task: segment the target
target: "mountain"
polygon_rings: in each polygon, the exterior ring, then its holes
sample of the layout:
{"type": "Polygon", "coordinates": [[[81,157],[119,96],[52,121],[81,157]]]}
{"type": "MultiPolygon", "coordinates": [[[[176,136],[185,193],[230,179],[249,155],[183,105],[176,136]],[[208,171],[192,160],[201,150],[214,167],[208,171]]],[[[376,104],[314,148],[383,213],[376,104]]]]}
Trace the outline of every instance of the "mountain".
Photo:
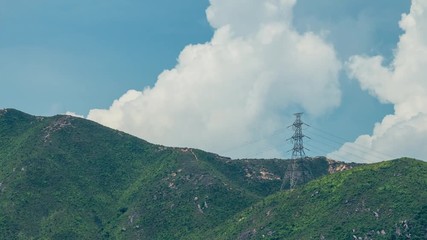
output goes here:
{"type": "Polygon", "coordinates": [[[198,238],[222,227],[223,223],[260,202],[270,201],[277,196],[281,199],[294,192],[269,196],[290,188],[299,187],[312,180],[341,170],[350,169],[356,165],[329,160],[323,157],[309,158],[296,162],[278,159],[247,159],[235,160],[199,150],[188,148],[175,148],[152,144],[119,131],[107,128],[84,119],[61,115],[50,117],[35,117],[13,109],[0,110],[0,239],[179,239],[198,238]]]}
{"type": "Polygon", "coordinates": [[[427,163],[412,159],[403,158],[396,160],[361,166],[312,181],[293,191],[280,192],[267,197],[261,201],[236,215],[222,225],[200,237],[207,239],[427,239],[427,163]]]}

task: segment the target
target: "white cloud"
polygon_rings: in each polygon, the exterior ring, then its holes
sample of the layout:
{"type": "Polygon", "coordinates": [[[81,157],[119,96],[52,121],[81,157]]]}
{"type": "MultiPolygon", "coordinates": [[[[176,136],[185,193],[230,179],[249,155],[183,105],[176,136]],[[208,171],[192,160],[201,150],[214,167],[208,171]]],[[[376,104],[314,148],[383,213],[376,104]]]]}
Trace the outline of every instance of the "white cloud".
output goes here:
{"type": "Polygon", "coordinates": [[[424,145],[427,140],[427,26],[427,2],[423,0],[413,0],[409,14],[403,14],[399,25],[404,31],[398,44],[393,62],[388,66],[383,66],[383,58],[379,56],[371,57],[357,56],[351,57],[348,63],[349,75],[359,81],[362,88],[368,91],[382,101],[394,104],[395,111],[393,115],[388,115],[379,123],[375,127],[372,135],[362,135],[353,143],[347,143],[337,152],[330,154],[330,158],[344,156],[347,160],[373,162],[381,159],[369,153],[359,153],[356,159],[348,153],[355,153],[354,149],[361,146],[367,149],[372,149],[374,153],[381,152],[393,157],[408,156],[426,160],[427,150],[424,145]]]}
{"type": "Polygon", "coordinates": [[[73,112],[68,111],[64,114],[66,115],[79,118],[84,118],[84,116],[80,115],[77,114],[73,112]]]}
{"type": "MultiPolygon", "coordinates": [[[[207,11],[207,17],[215,32],[211,41],[204,44],[189,45],[181,53],[175,67],[160,74],[154,87],[146,88],[142,91],[131,90],[115,101],[109,109],[95,109],[90,111],[88,118],[110,127],[122,130],[152,142],[166,145],[195,147],[220,153],[227,149],[267,136],[290,121],[283,122],[296,108],[301,109],[312,115],[317,116],[340,105],[340,94],[338,76],[341,66],[332,47],[321,38],[312,33],[299,34],[293,29],[291,19],[295,0],[211,0],[211,5],[207,11]]],[[[248,148],[240,148],[238,152],[230,153],[236,157],[250,156],[256,152],[266,152],[259,157],[281,153],[264,140],[257,146],[248,148]]]]}

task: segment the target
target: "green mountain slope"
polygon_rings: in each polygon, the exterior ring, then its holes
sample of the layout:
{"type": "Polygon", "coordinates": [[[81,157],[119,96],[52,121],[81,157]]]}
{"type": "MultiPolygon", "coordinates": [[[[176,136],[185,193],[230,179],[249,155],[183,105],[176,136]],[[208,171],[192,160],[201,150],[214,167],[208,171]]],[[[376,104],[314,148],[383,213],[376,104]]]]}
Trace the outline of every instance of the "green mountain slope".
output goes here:
{"type": "Polygon", "coordinates": [[[277,193],[264,199],[257,204],[238,214],[233,218],[214,230],[206,233],[203,237],[207,239],[365,239],[427,239],[427,163],[405,158],[391,161],[357,167],[351,170],[331,175],[312,181],[300,188],[293,191],[277,193]]]}
{"type": "Polygon", "coordinates": [[[297,167],[291,167],[290,161],[274,159],[258,160],[234,160],[194,149],[180,148],[171,148],[152,144],[118,131],[107,128],[93,122],[68,116],[40,117],[31,116],[13,109],[0,110],[0,239],[174,239],[187,238],[190,234],[201,235],[269,195],[278,191],[283,184],[285,189],[289,187],[290,175],[299,186],[318,177],[343,169],[351,168],[353,165],[328,160],[324,158],[306,159],[300,162],[297,167]]]}

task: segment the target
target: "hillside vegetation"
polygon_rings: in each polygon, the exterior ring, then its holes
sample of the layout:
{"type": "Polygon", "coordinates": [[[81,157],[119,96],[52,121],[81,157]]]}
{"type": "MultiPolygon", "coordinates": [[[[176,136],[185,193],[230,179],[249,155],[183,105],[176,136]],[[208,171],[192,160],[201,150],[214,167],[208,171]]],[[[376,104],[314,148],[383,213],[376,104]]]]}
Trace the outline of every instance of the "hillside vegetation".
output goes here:
{"type": "Polygon", "coordinates": [[[400,159],[362,166],[346,171],[327,176],[310,182],[302,187],[293,191],[280,192],[268,197],[237,215],[214,230],[207,233],[204,237],[208,239],[421,239],[427,239],[427,163],[412,159],[404,158],[400,159]]]}
{"type": "MultiPolygon", "coordinates": [[[[0,239],[179,239],[198,238],[207,234],[211,238],[218,233],[211,229],[221,229],[223,223],[259,202],[273,201],[270,195],[280,191],[281,186],[289,189],[289,176],[293,176],[298,186],[302,186],[309,181],[339,170],[352,168],[355,164],[347,164],[321,158],[308,158],[298,163],[297,168],[291,168],[290,161],[275,159],[234,160],[198,150],[187,148],[173,148],[152,144],[119,131],[113,130],[87,120],[68,116],[36,117],[12,109],[0,110],[0,239]]],[[[230,225],[230,237],[238,226],[230,225]]],[[[291,192],[277,197],[284,201],[291,192]]]]}

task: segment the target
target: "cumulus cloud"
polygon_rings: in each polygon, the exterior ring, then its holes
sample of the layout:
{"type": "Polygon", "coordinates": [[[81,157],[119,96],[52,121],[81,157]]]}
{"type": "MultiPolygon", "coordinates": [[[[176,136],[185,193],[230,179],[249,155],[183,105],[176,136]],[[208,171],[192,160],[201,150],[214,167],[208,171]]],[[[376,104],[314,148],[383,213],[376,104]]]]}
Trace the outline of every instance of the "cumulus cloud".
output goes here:
{"type": "MultiPolygon", "coordinates": [[[[312,32],[298,33],[292,26],[292,9],[296,0],[210,0],[211,5],[206,11],[208,20],[215,31],[211,41],[203,44],[189,45],[181,52],[175,67],[160,74],[155,85],[141,91],[130,90],[114,102],[109,109],[94,109],[89,112],[88,118],[110,127],[130,133],[152,142],[166,145],[195,147],[220,153],[245,143],[267,136],[290,121],[283,121],[293,114],[294,109],[302,110],[313,116],[317,116],[338,106],[340,102],[340,92],[338,78],[341,65],[336,56],[334,48],[312,32]]],[[[275,148],[267,141],[260,141],[258,146],[229,153],[235,157],[250,157],[254,148],[265,153],[259,156],[278,157],[281,151],[275,148]]]]}
{"type": "Polygon", "coordinates": [[[394,114],[384,117],[381,123],[376,124],[372,135],[365,135],[358,137],[354,143],[347,143],[338,151],[330,154],[330,157],[340,157],[345,156],[346,160],[373,162],[381,159],[371,154],[381,152],[393,157],[408,156],[426,160],[427,150],[424,145],[427,141],[427,22],[427,2],[423,0],[413,0],[409,14],[403,14],[399,25],[404,31],[397,46],[394,59],[389,66],[383,66],[383,57],[379,56],[370,57],[362,56],[352,56],[347,64],[349,75],[359,81],[361,88],[365,90],[383,102],[394,104],[394,114]],[[364,153],[358,152],[356,157],[348,153],[354,153],[354,149],[361,147],[373,150],[364,153]]]}
{"type": "Polygon", "coordinates": [[[66,115],[79,118],[84,118],[84,116],[82,115],[77,114],[73,112],[68,111],[64,114],[66,115]]]}

